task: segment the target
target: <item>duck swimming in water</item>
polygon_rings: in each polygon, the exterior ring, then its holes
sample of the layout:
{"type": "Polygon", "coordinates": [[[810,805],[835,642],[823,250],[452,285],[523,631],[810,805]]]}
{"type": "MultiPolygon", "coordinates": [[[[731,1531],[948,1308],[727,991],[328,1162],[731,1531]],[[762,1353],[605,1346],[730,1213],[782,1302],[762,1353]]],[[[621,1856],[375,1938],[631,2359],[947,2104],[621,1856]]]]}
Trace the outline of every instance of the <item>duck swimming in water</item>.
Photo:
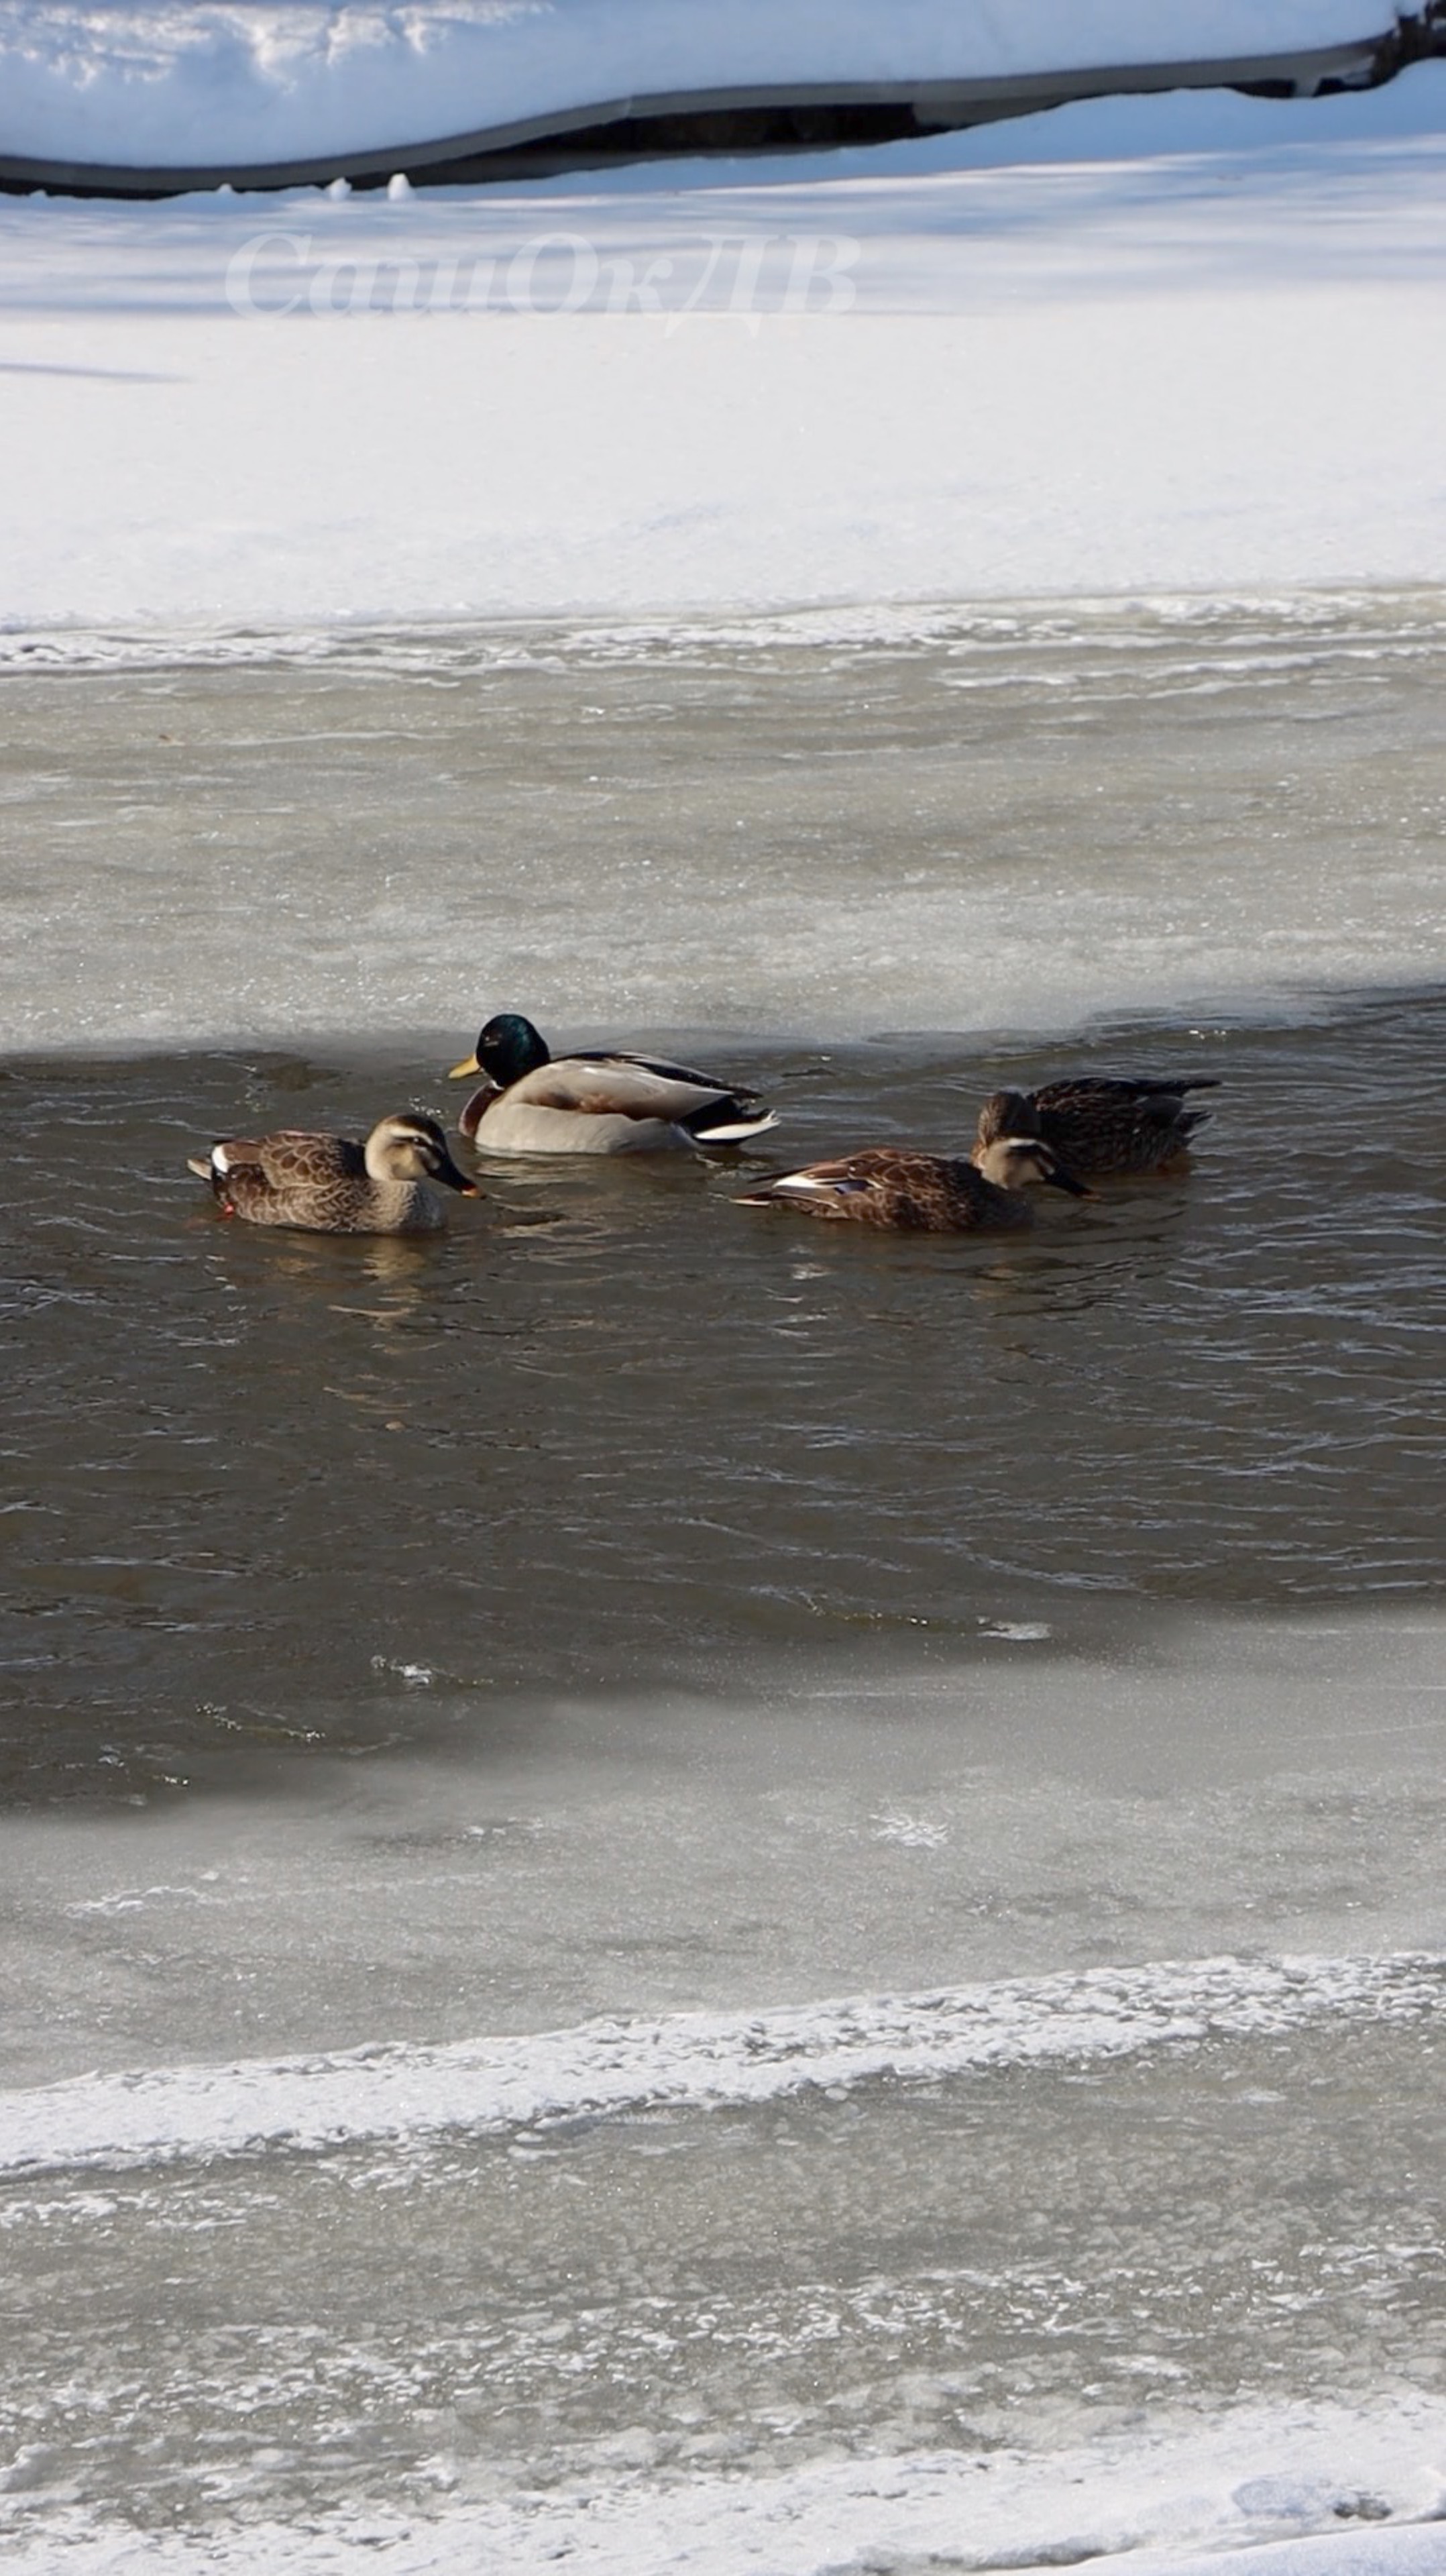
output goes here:
{"type": "Polygon", "coordinates": [[[439,1183],[463,1196],[478,1197],[477,1185],[455,1165],[439,1124],[421,1113],[403,1112],[382,1119],[361,1145],[340,1135],[284,1130],[253,1138],[230,1138],[214,1142],[208,1161],[188,1157],[189,1168],[209,1183],[223,1213],[253,1224],[341,1234],[398,1234],[437,1230],[444,1222],[442,1207],[429,1183],[439,1183]]]}
{"type": "Polygon", "coordinates": [[[705,1074],[633,1053],[583,1050],[555,1060],[537,1029],[522,1014],[495,1015],[481,1030],[474,1053],[450,1070],[452,1080],[483,1073],[487,1083],[464,1105],[458,1127],[481,1151],[522,1154],[615,1154],[734,1144],[774,1126],[776,1118],[750,1090],[722,1083],[705,1074]]]}
{"type": "Polygon", "coordinates": [[[1178,1159],[1211,1112],[1185,1108],[1186,1093],[1219,1085],[1216,1077],[1138,1079],[1079,1077],[1048,1084],[1033,1092],[1001,1091],[990,1096],[980,1112],[974,1158],[977,1164],[991,1145],[1004,1136],[1041,1138],[1075,1174],[1092,1175],[1153,1172],[1178,1159]]]}
{"type": "Polygon", "coordinates": [[[1034,1216],[1024,1192],[1039,1183],[1057,1187],[1079,1198],[1091,1195],[1042,1140],[1027,1136],[997,1138],[973,1160],[887,1146],[870,1148],[781,1175],[737,1200],[739,1205],[795,1208],[815,1217],[901,1231],[968,1232],[1028,1227],[1034,1216]]]}

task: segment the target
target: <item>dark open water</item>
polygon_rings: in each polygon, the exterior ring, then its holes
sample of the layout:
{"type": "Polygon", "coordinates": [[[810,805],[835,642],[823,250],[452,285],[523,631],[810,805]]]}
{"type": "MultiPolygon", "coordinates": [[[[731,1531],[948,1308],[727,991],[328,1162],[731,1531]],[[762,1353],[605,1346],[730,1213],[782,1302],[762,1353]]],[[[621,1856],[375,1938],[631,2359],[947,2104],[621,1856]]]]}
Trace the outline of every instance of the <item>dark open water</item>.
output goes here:
{"type": "Polygon", "coordinates": [[[1446,1121],[1438,1084],[1446,1005],[1407,994],[1349,1007],[1300,1030],[1240,1027],[1006,1052],[894,1042],[817,1054],[755,1043],[746,1061],[787,1115],[779,1139],[796,1159],[875,1137],[964,1142],[979,1095],[1059,1065],[1210,1067],[1223,1081],[1189,1176],[1116,1185],[1086,1207],[1046,1196],[1034,1234],[1006,1242],[884,1241],[733,1207],[739,1163],[489,1168],[484,1205],[455,1204],[445,1242],[364,1244],[253,1232],[219,1221],[184,1156],[235,1122],[364,1126],[381,1106],[440,1094],[427,1061],[219,1055],[13,1066],[8,1079],[4,1315],[9,1352],[5,1779],[12,1796],[135,1795],[193,1777],[216,1784],[246,1741],[361,1745],[427,1729],[408,1666],[445,1681],[455,1724],[485,1739],[517,1692],[708,1680],[788,1654],[822,1657],[883,1641],[970,1654],[992,1624],[1030,1621],[1096,1644],[1142,1602],[1245,1610],[1428,1597],[1440,1582],[1441,1187],[1446,1121]]]}

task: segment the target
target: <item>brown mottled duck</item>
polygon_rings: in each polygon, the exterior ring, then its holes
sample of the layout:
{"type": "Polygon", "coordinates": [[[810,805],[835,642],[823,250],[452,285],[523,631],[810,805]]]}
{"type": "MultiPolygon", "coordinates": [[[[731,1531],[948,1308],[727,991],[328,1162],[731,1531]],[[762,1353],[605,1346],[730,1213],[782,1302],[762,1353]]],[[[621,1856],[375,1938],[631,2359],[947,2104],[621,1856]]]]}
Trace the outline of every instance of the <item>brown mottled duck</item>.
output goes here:
{"type": "Polygon", "coordinates": [[[1210,1112],[1184,1106],[1187,1092],[1218,1086],[1216,1077],[1138,1079],[1080,1077],[1047,1084],[1034,1092],[999,1091],[986,1100],[980,1114],[974,1156],[975,1162],[1001,1137],[1039,1137],[1075,1174],[1091,1176],[1156,1171],[1178,1159],[1210,1112]]]}
{"type": "Polygon", "coordinates": [[[340,1234],[400,1234],[435,1230],[444,1223],[443,1209],[430,1184],[438,1183],[464,1196],[479,1196],[476,1184],[455,1165],[439,1124],[421,1113],[401,1112],[382,1119],[361,1145],[343,1136],[284,1130],[253,1138],[228,1138],[213,1144],[208,1162],[189,1157],[189,1168],[209,1183],[223,1213],[253,1224],[340,1234]]]}
{"type": "Polygon", "coordinates": [[[1081,1197],[1091,1195],[1042,1140],[1026,1136],[995,1139],[976,1161],[890,1146],[869,1148],[778,1176],[736,1201],[741,1205],[795,1208],[814,1217],[900,1231],[947,1233],[1020,1228],[1032,1224],[1034,1214],[1024,1193],[1042,1183],[1081,1197]]]}

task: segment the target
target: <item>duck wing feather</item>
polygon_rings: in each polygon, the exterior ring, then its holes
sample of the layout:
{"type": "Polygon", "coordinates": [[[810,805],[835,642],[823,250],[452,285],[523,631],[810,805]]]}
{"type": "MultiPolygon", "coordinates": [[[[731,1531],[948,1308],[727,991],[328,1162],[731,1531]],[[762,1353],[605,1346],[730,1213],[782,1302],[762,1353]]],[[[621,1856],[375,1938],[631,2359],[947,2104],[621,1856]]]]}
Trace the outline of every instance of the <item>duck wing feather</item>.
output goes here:
{"type": "Polygon", "coordinates": [[[279,1130],[255,1139],[225,1139],[225,1168],[231,1176],[242,1166],[256,1170],[270,1188],[282,1191],[320,1187],[340,1181],[367,1180],[364,1149],[348,1138],[303,1131],[279,1130]]]}
{"type": "Polygon", "coordinates": [[[904,1230],[963,1231],[991,1217],[1007,1223],[1028,1222],[1028,1211],[1007,1192],[995,1187],[967,1161],[903,1148],[875,1147],[780,1175],[740,1200],[739,1204],[795,1204],[825,1215],[904,1230]]]}
{"type": "Polygon", "coordinates": [[[1198,1089],[1220,1087],[1220,1077],[1154,1078],[1128,1078],[1080,1075],[1045,1084],[1031,1095],[1039,1111],[1053,1113],[1131,1107],[1161,1109],[1182,1102],[1185,1094],[1198,1089]]]}
{"type": "Polygon", "coordinates": [[[760,1104],[703,1075],[636,1056],[602,1055],[565,1057],[527,1074],[507,1088],[506,1098],[519,1104],[591,1115],[619,1116],[681,1125],[724,1104],[746,1117],[760,1104]]]}

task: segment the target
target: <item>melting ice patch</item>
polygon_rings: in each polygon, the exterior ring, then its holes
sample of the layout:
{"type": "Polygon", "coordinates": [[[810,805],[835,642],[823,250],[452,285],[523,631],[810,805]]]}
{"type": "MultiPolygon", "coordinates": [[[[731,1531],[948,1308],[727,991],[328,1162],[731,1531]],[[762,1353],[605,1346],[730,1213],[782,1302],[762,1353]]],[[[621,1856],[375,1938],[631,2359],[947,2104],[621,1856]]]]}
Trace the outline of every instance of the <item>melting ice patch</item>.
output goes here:
{"type": "Polygon", "coordinates": [[[750,2106],[815,2087],[851,2087],[880,2077],[923,2083],[1006,2066],[1116,2058],[1153,2047],[1286,2032],[1331,2015],[1401,2022],[1446,2010],[1446,1959],[1415,1953],[1379,1958],[1213,1959],[995,1983],[899,1997],[854,1997],[762,2012],[684,2014],[436,2046],[385,2044],[306,2057],[144,2069],[0,2095],[0,2172],[121,2165],[277,2147],[314,2151],[367,2139],[414,2140],[458,2129],[476,2133],[654,2107],[750,2106]]]}
{"type": "MultiPolygon", "coordinates": [[[[128,1888],[100,1898],[80,1900],[66,1906],[65,1913],[76,1920],[91,1916],[113,1916],[142,1911],[155,1906],[195,1904],[200,1905],[215,1901],[207,1897],[200,1888],[188,1885],[156,1884],[141,1888],[128,1888]]],[[[219,1872],[211,1871],[201,1874],[209,1881],[219,1881],[219,1872]]]]}
{"type": "MultiPolygon", "coordinates": [[[[671,2487],[628,2477],[573,2493],[484,2501],[439,2495],[426,2506],[308,2514],[303,2529],[270,2521],[183,2533],[97,2525],[64,2511],[28,2537],[18,2534],[7,2563],[21,2576],[48,2576],[60,2562],[75,2576],[190,2576],[190,2572],[386,2568],[394,2576],[545,2576],[561,2563],[575,2576],[736,2576],[746,2567],[786,2576],[922,2576],[922,2570],[1029,2569],[1091,2563],[1101,2576],[1206,2576],[1227,2558],[1233,2576],[1443,2576],[1446,2566],[1446,2487],[1430,2460],[1446,2455],[1446,2406],[1414,2390],[1370,2413],[1335,2405],[1240,2409],[1206,2426],[1158,2428],[1063,2451],[936,2452],[818,2463],[781,2476],[702,2477],[671,2487]]],[[[451,2471],[439,2460],[437,2485],[445,2490],[451,2471]]]]}
{"type": "Polygon", "coordinates": [[[1203,595],[1160,588],[1124,598],[1110,594],[939,602],[866,601],[731,614],[549,618],[418,617],[399,625],[355,614],[319,626],[293,622],[230,627],[197,618],[175,626],[0,622],[0,670],[115,672],[290,668],[333,675],[386,676],[427,686],[512,671],[586,673],[589,669],[713,670],[769,658],[785,665],[825,652],[843,656],[945,654],[952,688],[964,693],[1069,685],[1062,658],[1073,649],[1091,654],[1088,676],[1104,691],[1147,678],[1155,696],[1270,685],[1314,670],[1427,666],[1446,648],[1446,604],[1439,586],[1389,590],[1338,587],[1203,595]]]}
{"type": "Polygon", "coordinates": [[[948,1827],[943,1823],[911,1813],[891,1810],[875,1815],[870,1821],[874,1839],[913,1848],[938,1849],[948,1842],[948,1827]]]}

